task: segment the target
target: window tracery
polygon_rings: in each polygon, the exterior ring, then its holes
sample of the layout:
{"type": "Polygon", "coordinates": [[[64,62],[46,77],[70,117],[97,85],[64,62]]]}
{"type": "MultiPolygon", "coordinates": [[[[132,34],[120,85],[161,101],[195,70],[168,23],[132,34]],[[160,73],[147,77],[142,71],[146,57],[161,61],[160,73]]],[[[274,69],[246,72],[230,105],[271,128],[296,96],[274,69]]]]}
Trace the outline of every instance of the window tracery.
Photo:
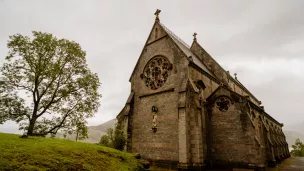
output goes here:
{"type": "Polygon", "coordinates": [[[141,75],[145,82],[145,85],[153,90],[155,90],[163,86],[167,79],[169,75],[169,73],[172,69],[172,65],[167,58],[160,56],[159,56],[152,58],[146,65],[143,74],[141,75]]]}
{"type": "Polygon", "coordinates": [[[215,103],[217,108],[221,111],[223,112],[227,111],[230,105],[230,101],[227,97],[221,96],[223,97],[219,97],[216,101],[215,103]]]}

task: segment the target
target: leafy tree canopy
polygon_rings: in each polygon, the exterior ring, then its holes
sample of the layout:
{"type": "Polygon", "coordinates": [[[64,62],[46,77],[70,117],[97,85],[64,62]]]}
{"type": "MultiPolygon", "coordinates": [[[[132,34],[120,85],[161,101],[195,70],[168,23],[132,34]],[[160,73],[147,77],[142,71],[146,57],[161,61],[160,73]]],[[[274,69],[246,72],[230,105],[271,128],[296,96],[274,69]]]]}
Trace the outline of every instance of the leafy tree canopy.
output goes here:
{"type": "Polygon", "coordinates": [[[79,130],[85,128],[84,124],[86,119],[94,116],[97,111],[100,104],[99,100],[101,96],[98,92],[100,84],[97,74],[90,71],[86,62],[86,54],[78,43],[64,39],[57,38],[51,34],[47,33],[33,31],[33,39],[19,34],[14,35],[9,37],[8,46],[9,51],[4,63],[0,68],[0,73],[3,77],[0,81],[0,124],[7,120],[13,120],[20,124],[20,129],[26,129],[28,135],[45,135],[49,133],[56,134],[58,130],[67,131],[78,130],[78,133],[88,132],[79,130]],[[23,93],[27,94],[27,98],[23,98],[19,95],[23,93]],[[31,99],[29,104],[27,99],[31,99]]]}
{"type": "Polygon", "coordinates": [[[304,144],[299,140],[301,139],[297,138],[294,145],[292,145],[293,150],[291,152],[292,155],[295,156],[300,157],[304,157],[304,144]]]}

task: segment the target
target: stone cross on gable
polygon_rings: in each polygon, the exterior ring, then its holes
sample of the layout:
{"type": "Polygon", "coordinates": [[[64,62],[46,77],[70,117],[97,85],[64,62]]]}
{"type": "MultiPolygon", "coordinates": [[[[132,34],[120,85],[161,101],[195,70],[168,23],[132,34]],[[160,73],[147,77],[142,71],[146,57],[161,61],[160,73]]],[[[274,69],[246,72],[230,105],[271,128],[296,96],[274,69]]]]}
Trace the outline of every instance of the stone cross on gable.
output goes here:
{"type": "Polygon", "coordinates": [[[198,40],[196,38],[197,34],[198,33],[194,32],[193,37],[194,37],[194,41],[198,40]]]}
{"type": "Polygon", "coordinates": [[[159,15],[161,11],[162,10],[157,9],[155,13],[154,14],[156,17],[156,19],[154,20],[159,21],[159,15]]]}
{"type": "Polygon", "coordinates": [[[237,79],[237,73],[234,73],[235,79],[237,79]]]}

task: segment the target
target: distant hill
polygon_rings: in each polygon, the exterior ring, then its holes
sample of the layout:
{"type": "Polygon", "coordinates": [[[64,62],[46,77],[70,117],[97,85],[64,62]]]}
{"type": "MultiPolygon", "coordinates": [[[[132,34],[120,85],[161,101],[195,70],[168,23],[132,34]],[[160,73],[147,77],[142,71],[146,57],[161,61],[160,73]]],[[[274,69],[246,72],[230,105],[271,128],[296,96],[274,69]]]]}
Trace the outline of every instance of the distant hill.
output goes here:
{"type": "MultiPolygon", "coordinates": [[[[89,126],[88,129],[88,134],[89,138],[84,140],[80,140],[80,142],[97,143],[99,142],[102,135],[106,134],[107,130],[107,129],[115,127],[116,119],[112,119],[102,124],[95,126],[89,126]]],[[[72,134],[73,135],[66,135],[68,136],[64,139],[75,140],[76,136],[72,134]]],[[[57,136],[59,138],[64,138],[62,134],[60,133],[58,133],[57,136]]]]}
{"type": "Polygon", "coordinates": [[[288,142],[289,147],[290,147],[294,144],[296,139],[299,138],[303,143],[304,141],[304,122],[300,122],[302,123],[292,124],[286,125],[283,127],[287,142],[288,142]]]}
{"type": "Polygon", "coordinates": [[[65,140],[53,138],[32,137],[26,138],[19,138],[20,135],[0,133],[0,170],[87,170],[110,171],[143,170],[143,167],[137,159],[131,154],[120,151],[99,145],[69,141],[70,140],[65,140]]]}
{"type": "Polygon", "coordinates": [[[103,132],[105,133],[106,132],[108,128],[110,128],[114,127],[115,123],[116,123],[116,119],[111,119],[113,120],[110,120],[102,124],[95,126],[89,126],[89,129],[103,132]]]}
{"type": "Polygon", "coordinates": [[[304,122],[299,122],[301,123],[292,124],[288,124],[284,125],[283,129],[284,128],[287,130],[295,131],[300,133],[304,135],[304,122]]]}
{"type": "Polygon", "coordinates": [[[295,131],[287,130],[285,132],[284,130],[285,137],[286,135],[286,140],[290,148],[293,144],[295,144],[295,141],[298,137],[303,143],[304,141],[304,135],[295,131]]]}

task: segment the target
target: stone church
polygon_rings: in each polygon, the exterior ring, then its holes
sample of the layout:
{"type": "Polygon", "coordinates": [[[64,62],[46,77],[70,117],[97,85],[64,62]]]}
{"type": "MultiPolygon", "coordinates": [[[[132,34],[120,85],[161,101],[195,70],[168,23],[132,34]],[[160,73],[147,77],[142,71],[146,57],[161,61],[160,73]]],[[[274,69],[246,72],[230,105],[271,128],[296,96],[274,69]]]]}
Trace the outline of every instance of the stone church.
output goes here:
{"type": "Polygon", "coordinates": [[[126,150],[133,153],[139,153],[143,158],[148,160],[154,165],[176,169],[196,169],[203,170],[207,168],[249,168],[257,170],[266,168],[290,156],[285,136],[282,131],[283,124],[276,120],[264,110],[261,101],[254,96],[236,77],[231,76],[229,72],[222,68],[208,52],[199,44],[195,32],[191,47],[186,44],[164,25],[160,21],[159,16],[160,10],[157,9],[155,22],[141,53],[130,78],[131,92],[124,107],[117,117],[118,123],[122,125],[128,139],[126,150]]]}

